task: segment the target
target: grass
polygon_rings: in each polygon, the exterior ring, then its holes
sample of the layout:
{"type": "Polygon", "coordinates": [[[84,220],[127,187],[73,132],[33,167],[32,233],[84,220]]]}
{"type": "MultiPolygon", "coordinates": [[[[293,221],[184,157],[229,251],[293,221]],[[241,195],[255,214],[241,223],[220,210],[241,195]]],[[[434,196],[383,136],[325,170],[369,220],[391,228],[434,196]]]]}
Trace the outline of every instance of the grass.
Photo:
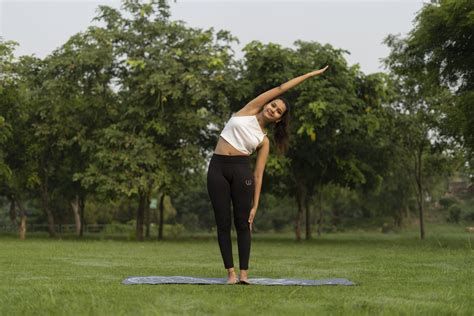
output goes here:
{"type": "MultiPolygon", "coordinates": [[[[316,287],[288,286],[192,285],[122,285],[121,281],[128,276],[175,275],[203,277],[225,277],[225,272],[215,236],[185,237],[175,240],[137,242],[120,240],[88,240],[33,238],[22,241],[6,236],[0,238],[0,315],[128,315],[211,314],[248,315],[253,314],[276,315],[453,315],[473,315],[473,237],[460,226],[453,225],[427,226],[427,238],[421,242],[415,229],[397,234],[384,234],[373,232],[349,232],[323,235],[297,244],[292,234],[253,234],[249,277],[322,279],[327,278],[346,278],[358,284],[357,286],[320,286],[316,287]]],[[[234,262],[238,268],[237,246],[234,233],[234,262]]]]}

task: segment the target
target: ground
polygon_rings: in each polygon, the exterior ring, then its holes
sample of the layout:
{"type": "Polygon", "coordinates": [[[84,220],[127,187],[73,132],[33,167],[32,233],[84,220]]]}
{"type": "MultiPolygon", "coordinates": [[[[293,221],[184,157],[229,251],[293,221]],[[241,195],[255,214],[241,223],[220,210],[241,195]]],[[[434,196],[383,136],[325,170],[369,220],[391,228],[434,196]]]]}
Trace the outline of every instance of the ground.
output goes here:
{"type": "MultiPolygon", "coordinates": [[[[351,232],[328,234],[310,241],[296,242],[292,234],[254,234],[252,241],[249,277],[320,279],[329,278],[346,278],[358,284],[357,286],[321,286],[315,287],[287,286],[201,285],[122,285],[120,281],[129,276],[176,275],[202,277],[226,277],[216,239],[213,235],[196,235],[175,240],[137,242],[124,240],[90,239],[80,241],[68,238],[50,240],[45,237],[31,237],[24,241],[17,240],[14,236],[0,236],[0,315],[127,315],[212,314],[247,315],[251,314],[272,315],[396,315],[400,314],[421,315],[472,315],[474,311],[473,298],[473,234],[464,231],[464,227],[456,225],[426,226],[427,238],[421,242],[415,229],[386,235],[376,232],[351,232]]],[[[233,242],[234,261],[238,269],[238,258],[235,234],[233,242]]]]}

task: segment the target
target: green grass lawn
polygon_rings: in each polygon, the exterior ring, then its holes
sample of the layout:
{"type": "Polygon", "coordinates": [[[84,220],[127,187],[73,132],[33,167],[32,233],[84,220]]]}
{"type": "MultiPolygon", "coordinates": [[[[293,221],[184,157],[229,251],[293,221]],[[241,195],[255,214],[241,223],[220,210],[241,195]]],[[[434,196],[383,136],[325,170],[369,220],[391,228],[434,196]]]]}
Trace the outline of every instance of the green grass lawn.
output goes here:
{"type": "MultiPolygon", "coordinates": [[[[360,232],[328,234],[310,241],[296,242],[292,234],[253,234],[249,277],[322,279],[327,278],[346,278],[358,284],[357,286],[268,286],[218,285],[122,285],[120,281],[129,276],[165,276],[226,277],[221,259],[216,238],[212,236],[189,237],[172,240],[139,242],[114,240],[88,240],[32,238],[22,241],[6,236],[0,238],[0,315],[36,314],[45,315],[159,315],[163,314],[304,315],[332,314],[349,315],[396,315],[400,314],[423,315],[473,315],[473,235],[465,232],[463,226],[427,226],[427,238],[420,242],[417,230],[391,234],[360,232]]],[[[234,262],[238,269],[238,256],[234,231],[234,262]]]]}

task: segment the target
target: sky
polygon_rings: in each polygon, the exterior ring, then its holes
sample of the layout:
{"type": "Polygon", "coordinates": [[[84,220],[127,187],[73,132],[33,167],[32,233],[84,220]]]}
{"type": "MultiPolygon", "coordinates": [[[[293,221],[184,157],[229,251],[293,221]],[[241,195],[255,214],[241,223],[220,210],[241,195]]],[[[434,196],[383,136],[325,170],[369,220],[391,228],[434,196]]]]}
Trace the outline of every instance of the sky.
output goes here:
{"type": "MultiPolygon", "coordinates": [[[[337,48],[348,50],[350,54],[345,56],[350,65],[358,63],[365,74],[384,70],[380,60],[388,55],[389,49],[381,42],[389,34],[400,34],[404,37],[413,27],[413,21],[417,13],[423,6],[423,0],[325,0],[287,1],[253,0],[225,0],[213,1],[191,0],[169,1],[171,8],[171,19],[184,21],[188,26],[206,29],[212,27],[216,30],[227,30],[239,39],[240,43],[233,46],[237,58],[243,58],[242,48],[253,39],[266,43],[272,42],[291,48],[295,40],[313,41],[330,44],[337,48]]],[[[96,14],[95,10],[100,4],[120,8],[120,1],[81,0],[44,1],[36,0],[0,0],[0,36],[5,40],[14,40],[20,44],[16,51],[16,55],[33,54],[38,57],[43,58],[67,41],[69,37],[93,24],[92,20],[96,14]]]]}

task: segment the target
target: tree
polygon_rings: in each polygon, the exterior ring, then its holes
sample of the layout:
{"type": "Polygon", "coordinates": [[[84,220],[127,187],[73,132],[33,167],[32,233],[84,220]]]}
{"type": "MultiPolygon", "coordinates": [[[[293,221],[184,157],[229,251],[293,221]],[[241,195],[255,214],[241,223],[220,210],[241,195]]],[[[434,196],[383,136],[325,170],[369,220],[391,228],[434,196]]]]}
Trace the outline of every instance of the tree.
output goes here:
{"type": "MultiPolygon", "coordinates": [[[[397,112],[396,131],[395,142],[402,149],[401,160],[414,183],[419,217],[420,233],[420,238],[424,240],[425,234],[424,218],[425,206],[425,200],[429,194],[429,189],[424,182],[430,177],[424,165],[429,163],[430,159],[435,158],[431,153],[437,151],[439,154],[453,145],[445,141],[441,138],[430,135],[439,135],[439,126],[436,122],[439,114],[430,108],[430,104],[438,104],[443,100],[439,94],[431,94],[432,90],[424,88],[419,80],[425,80],[417,75],[417,78],[409,77],[405,77],[406,73],[399,68],[393,68],[393,62],[404,62],[395,60],[411,58],[407,54],[399,54],[400,42],[390,42],[393,48],[392,52],[386,61],[393,74],[398,97],[394,101],[392,105],[397,112]]],[[[443,173],[445,168],[441,168],[437,170],[430,170],[432,175],[443,173]]],[[[445,152],[445,159],[449,158],[445,152]]]]}
{"type": "Polygon", "coordinates": [[[18,60],[13,57],[13,51],[17,43],[0,41],[0,68],[1,72],[0,79],[0,151],[0,195],[6,196],[10,204],[10,217],[13,224],[18,225],[20,239],[26,239],[26,212],[24,206],[24,201],[32,195],[31,191],[37,182],[36,172],[35,144],[31,137],[33,129],[30,123],[31,114],[25,96],[28,90],[25,86],[22,70],[33,65],[27,60],[18,60]],[[20,221],[16,220],[19,213],[20,221]]]}
{"type": "Polygon", "coordinates": [[[93,144],[96,133],[113,121],[114,115],[117,111],[115,104],[117,98],[113,88],[112,79],[114,75],[114,57],[109,33],[100,28],[91,27],[85,32],[76,34],[48,57],[48,67],[44,70],[49,72],[48,86],[56,95],[56,102],[60,105],[58,109],[61,118],[58,136],[58,147],[57,151],[61,153],[61,162],[57,168],[56,177],[61,195],[68,200],[74,215],[77,235],[82,236],[86,196],[94,191],[93,188],[86,189],[79,181],[75,180],[75,175],[84,171],[91,162],[93,144]]]}
{"type": "Polygon", "coordinates": [[[451,138],[466,148],[472,157],[474,145],[474,86],[474,42],[472,38],[474,31],[474,2],[469,0],[434,0],[429,3],[425,4],[416,17],[414,27],[406,38],[391,35],[386,38],[385,42],[391,49],[391,53],[385,62],[390,70],[402,80],[413,85],[417,84],[417,89],[426,96],[431,96],[425,100],[430,110],[435,111],[440,131],[439,137],[451,138]]]}
{"type": "Polygon", "coordinates": [[[123,7],[130,17],[126,17],[113,8],[101,5],[97,19],[105,22],[107,31],[111,34],[115,59],[116,81],[118,92],[116,120],[97,133],[94,143],[93,161],[84,172],[77,175],[86,187],[96,186],[98,192],[111,196],[122,195],[138,199],[136,236],[139,241],[143,239],[144,216],[151,192],[170,195],[178,189],[186,187],[186,178],[201,170],[204,160],[201,144],[208,144],[209,136],[205,132],[213,118],[211,109],[218,109],[227,105],[227,100],[221,91],[217,93],[218,87],[228,90],[227,86],[231,86],[230,42],[234,39],[226,32],[219,32],[214,36],[213,29],[205,31],[185,27],[182,23],[169,20],[169,9],[165,1],[152,1],[145,5],[137,1],[123,1],[123,7]]]}
{"type": "MultiPolygon", "coordinates": [[[[310,80],[289,91],[285,96],[292,103],[290,149],[286,157],[270,157],[268,164],[268,173],[271,179],[265,180],[263,186],[271,182],[272,189],[295,197],[298,207],[295,223],[296,239],[301,239],[300,224],[305,213],[306,231],[306,239],[311,239],[311,208],[315,195],[321,194],[323,187],[330,183],[353,187],[363,186],[367,189],[375,187],[381,182],[379,174],[385,167],[381,161],[374,161],[369,158],[390,145],[383,142],[383,137],[379,137],[380,121],[383,111],[381,107],[387,91],[383,75],[365,76],[355,67],[349,69],[343,55],[346,51],[313,42],[295,41],[296,50],[287,49],[275,44],[264,45],[258,42],[252,42],[245,47],[246,69],[243,77],[253,84],[253,95],[277,85],[292,77],[319,68],[324,65],[330,65],[330,70],[315,80],[310,80]]],[[[321,234],[322,212],[320,208],[318,222],[318,233],[321,234]]]]}

